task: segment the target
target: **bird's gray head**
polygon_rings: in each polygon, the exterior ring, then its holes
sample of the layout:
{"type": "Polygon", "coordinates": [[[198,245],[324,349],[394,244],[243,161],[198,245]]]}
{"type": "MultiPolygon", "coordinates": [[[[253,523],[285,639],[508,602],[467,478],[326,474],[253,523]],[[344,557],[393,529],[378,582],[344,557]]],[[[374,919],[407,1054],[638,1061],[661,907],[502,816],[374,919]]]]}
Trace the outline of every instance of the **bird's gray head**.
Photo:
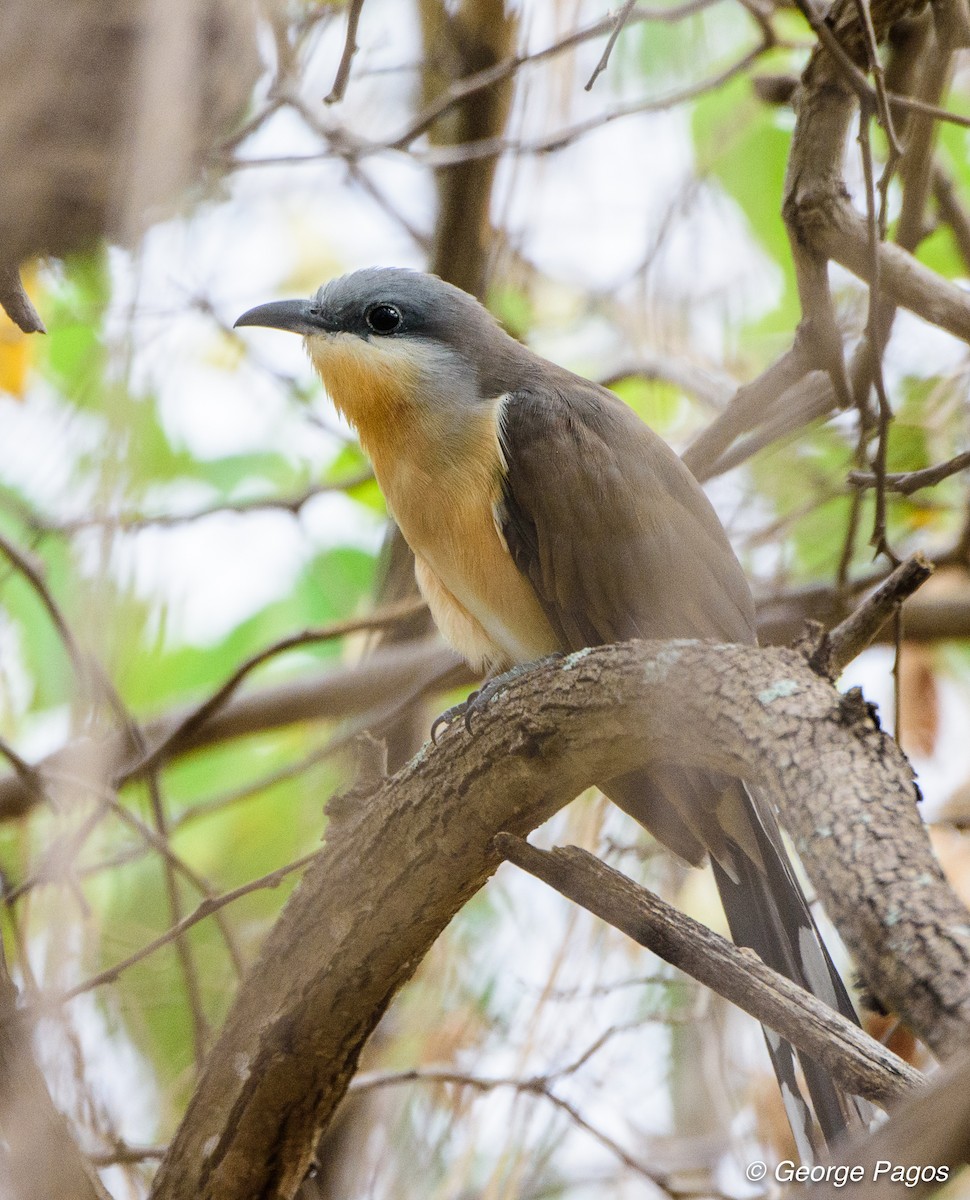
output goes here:
{"type": "Polygon", "coordinates": [[[466,377],[469,392],[491,398],[513,386],[515,361],[529,354],[503,332],[491,314],[469,294],[431,275],[405,269],[369,268],[328,282],[309,299],[274,302],[249,310],[236,321],[235,326],[264,326],[303,334],[309,352],[337,405],[344,409],[347,388],[374,388],[375,378],[394,370],[415,386],[446,385],[449,378],[466,377]]]}

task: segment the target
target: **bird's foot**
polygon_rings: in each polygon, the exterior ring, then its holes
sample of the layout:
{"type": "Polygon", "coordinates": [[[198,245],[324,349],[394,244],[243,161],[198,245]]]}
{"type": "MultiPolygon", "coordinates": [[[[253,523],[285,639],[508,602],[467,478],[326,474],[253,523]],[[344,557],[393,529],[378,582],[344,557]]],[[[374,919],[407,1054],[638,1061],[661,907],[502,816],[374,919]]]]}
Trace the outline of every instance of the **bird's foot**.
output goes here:
{"type": "MultiPolygon", "coordinates": [[[[458,717],[463,718],[465,729],[469,734],[473,733],[472,721],[475,715],[483,711],[489,703],[515,680],[533,669],[536,664],[531,662],[516,665],[506,671],[487,680],[481,688],[470,693],[466,700],[447,709],[434,720],[430,734],[433,744],[438,745],[439,730],[449,725],[458,717]]],[[[548,657],[560,658],[564,656],[558,653],[548,657]]]]}
{"type": "Polygon", "coordinates": [[[464,716],[466,728],[470,728],[468,714],[469,709],[477,700],[481,693],[481,688],[471,692],[465,700],[448,708],[436,718],[431,725],[430,736],[433,744],[438,745],[439,731],[443,728],[449,726],[456,718],[464,716]]]}

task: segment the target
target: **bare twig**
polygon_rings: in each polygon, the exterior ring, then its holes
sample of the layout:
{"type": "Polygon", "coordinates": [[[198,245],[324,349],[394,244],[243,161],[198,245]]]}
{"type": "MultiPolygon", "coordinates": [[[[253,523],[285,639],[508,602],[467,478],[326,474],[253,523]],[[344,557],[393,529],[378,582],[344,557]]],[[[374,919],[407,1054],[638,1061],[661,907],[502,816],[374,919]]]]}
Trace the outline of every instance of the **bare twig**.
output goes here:
{"type": "Polygon", "coordinates": [[[539,1076],[531,1078],[501,1077],[483,1077],[444,1068],[423,1067],[397,1071],[375,1071],[358,1074],[351,1083],[349,1090],[355,1093],[371,1091],[379,1088],[416,1083],[450,1084],[484,1093],[499,1089],[510,1089],[520,1093],[542,1098],[564,1113],[575,1124],[589,1135],[635,1173],[662,1188],[666,1187],[667,1175],[634,1157],[610,1136],[590,1123],[574,1105],[557,1095],[551,1088],[552,1076],[539,1076]]]}
{"type": "Polygon", "coordinates": [[[66,651],[81,684],[86,688],[90,685],[92,663],[79,646],[69,625],[43,576],[43,568],[33,557],[18,547],[0,532],[0,550],[29,584],[45,610],[66,651]]]}
{"type": "Polygon", "coordinates": [[[830,679],[837,678],[849,663],[870,644],[882,628],[899,610],[899,606],[929,578],[933,571],[933,566],[921,553],[917,553],[895,569],[892,573],[849,617],[823,636],[819,645],[809,657],[810,666],[830,679]]]}
{"type": "MultiPolygon", "coordinates": [[[[525,66],[535,65],[610,32],[616,22],[614,17],[608,16],[583,29],[573,31],[551,44],[529,54],[512,55],[493,65],[454,81],[445,92],[422,110],[404,129],[386,143],[387,149],[405,149],[418,137],[429,129],[438,119],[470,97],[509,78],[525,66]]],[[[650,8],[645,6],[635,8],[628,16],[626,24],[650,21],[676,22],[709,8],[717,0],[687,0],[683,4],[673,7],[650,8]]]]}
{"type": "Polygon", "coordinates": [[[389,605],[365,617],[339,622],[316,629],[308,629],[281,639],[244,661],[215,692],[184,718],[161,743],[155,746],[131,768],[126,770],[126,776],[139,775],[150,770],[171,753],[173,748],[183,741],[188,740],[224,706],[251,672],[271,659],[290,650],[331,640],[357,632],[385,629],[406,620],[425,609],[426,604],[423,598],[414,598],[395,605],[389,605]]]}
{"type": "Polygon", "coordinates": [[[717,89],[744,72],[773,47],[761,42],[723,70],[708,78],[675,90],[665,96],[640,100],[617,106],[598,116],[582,121],[550,134],[526,141],[522,141],[500,137],[467,142],[454,146],[438,147],[412,153],[414,157],[433,168],[444,169],[479,159],[496,158],[506,153],[520,155],[543,155],[562,149],[597,129],[630,116],[666,111],[717,89]]]}
{"type": "Polygon", "coordinates": [[[766,409],[805,377],[810,368],[802,347],[797,343],[755,379],[739,388],[726,410],[705,428],[683,454],[683,460],[697,478],[703,481],[724,451],[739,437],[759,424],[766,409]]]}
{"type": "Polygon", "coordinates": [[[304,868],[318,855],[319,851],[315,851],[222,895],[208,897],[200,902],[193,912],[183,917],[176,925],[123,960],[62,993],[45,1001],[50,1006],[62,1005],[80,995],[116,980],[122,973],[164,947],[178,941],[192,927],[236,900],[258,890],[275,888],[289,875],[304,868]]]}
{"type": "Polygon", "coordinates": [[[622,364],[597,381],[603,386],[610,388],[627,379],[657,380],[671,384],[706,404],[718,409],[723,409],[736,391],[737,385],[727,376],[696,365],[688,359],[656,353],[651,353],[626,364],[622,364]]]}
{"type": "Polygon", "coordinates": [[[606,68],[615,45],[634,7],[636,0],[627,0],[615,19],[614,25],[602,54],[584,88],[587,92],[591,90],[599,76],[606,68]]]}
{"type": "Polygon", "coordinates": [[[324,103],[330,105],[341,101],[344,97],[349,80],[353,59],[359,48],[356,40],[359,22],[364,0],[349,0],[348,9],[346,39],[332,89],[324,99],[324,103]]]}
{"type": "Polygon", "coordinates": [[[243,515],[266,511],[283,511],[298,516],[306,505],[318,496],[352,489],[373,479],[373,471],[367,469],[343,481],[314,485],[293,496],[257,498],[235,502],[212,505],[185,513],[167,513],[151,516],[126,512],[115,516],[94,514],[65,520],[58,520],[39,515],[24,507],[18,507],[18,513],[29,527],[38,532],[70,535],[93,528],[103,528],[125,532],[137,532],[147,528],[166,528],[197,522],[216,515],[243,515]]]}
{"type": "MultiPolygon", "coordinates": [[[[930,467],[910,472],[886,474],[885,479],[886,490],[906,495],[910,495],[924,488],[934,486],[943,480],[970,468],[970,451],[964,451],[950,459],[930,467]]],[[[877,480],[875,475],[866,472],[854,471],[848,475],[849,482],[858,488],[870,488],[876,486],[877,480]]]]}
{"type": "MultiPolygon", "coordinates": [[[[385,651],[366,663],[337,667],[316,677],[267,687],[248,695],[235,697],[189,737],[184,735],[179,747],[169,746],[173,755],[257,732],[265,732],[303,721],[337,720],[366,715],[377,723],[418,695],[432,694],[475,682],[475,676],[435,637],[419,644],[385,651]]],[[[90,741],[83,739],[68,744],[34,765],[44,778],[59,776],[73,781],[92,750],[90,741]]],[[[134,752],[130,740],[119,732],[99,742],[96,749],[108,772],[127,782],[133,777],[132,768],[141,756],[134,752]]],[[[36,803],[36,797],[25,788],[16,773],[0,778],[0,820],[19,818],[36,803]]],[[[171,730],[195,710],[195,706],[146,722],[145,733],[149,746],[170,736],[171,730]]]]}

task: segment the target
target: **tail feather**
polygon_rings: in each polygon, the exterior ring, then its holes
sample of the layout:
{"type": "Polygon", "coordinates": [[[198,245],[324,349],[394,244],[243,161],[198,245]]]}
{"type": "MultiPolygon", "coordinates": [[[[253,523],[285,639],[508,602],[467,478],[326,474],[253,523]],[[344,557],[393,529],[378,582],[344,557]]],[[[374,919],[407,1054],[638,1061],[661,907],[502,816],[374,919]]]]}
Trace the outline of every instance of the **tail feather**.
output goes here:
{"type": "MultiPolygon", "coordinates": [[[[666,843],[696,862],[693,843],[698,836],[709,845],[715,878],[734,943],[754,950],[767,965],[793,981],[858,1025],[858,1018],[846,988],[826,948],[794,872],[773,814],[758,796],[738,781],[702,779],[700,772],[684,772],[684,784],[690,783],[689,809],[663,785],[678,777],[658,777],[652,787],[640,772],[611,781],[605,789],[612,799],[666,843]],[[698,819],[698,796],[706,791],[709,796],[698,819]],[[716,813],[718,830],[710,824],[716,813]]],[[[825,1067],[768,1030],[764,1034],[798,1149],[805,1161],[816,1161],[824,1155],[827,1147],[851,1130],[867,1127],[872,1115],[867,1103],[838,1089],[825,1067]],[[810,1102],[804,1096],[799,1074],[803,1077],[810,1102]]]]}
{"type": "MultiPolygon", "coordinates": [[[[817,930],[798,883],[792,878],[792,890],[781,892],[746,856],[737,856],[738,880],[734,880],[716,861],[713,865],[715,878],[734,943],[755,950],[766,964],[831,1005],[855,1023],[859,1023],[855,1011],[817,930]]],[[[771,1031],[765,1030],[766,1042],[800,1154],[807,1161],[817,1160],[831,1143],[843,1136],[850,1124],[855,1124],[854,1101],[837,1087],[824,1067],[810,1056],[797,1051],[771,1031]],[[806,1104],[798,1079],[796,1064],[800,1064],[812,1108],[806,1104]],[[820,1141],[812,1114],[813,1109],[825,1141],[820,1141]]],[[[775,859],[772,866],[790,873],[787,862],[775,859]]]]}

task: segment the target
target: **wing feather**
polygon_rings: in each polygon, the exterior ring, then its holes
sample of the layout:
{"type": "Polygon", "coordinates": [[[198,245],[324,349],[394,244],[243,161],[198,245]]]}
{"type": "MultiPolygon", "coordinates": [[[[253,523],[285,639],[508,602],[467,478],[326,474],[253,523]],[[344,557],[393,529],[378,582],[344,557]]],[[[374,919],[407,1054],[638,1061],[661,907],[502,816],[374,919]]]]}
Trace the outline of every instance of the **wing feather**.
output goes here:
{"type": "Polygon", "coordinates": [[[700,487],[674,452],[620,401],[602,388],[565,373],[558,386],[513,392],[506,399],[501,412],[501,437],[507,468],[497,515],[502,533],[517,567],[529,580],[565,650],[631,638],[695,637],[748,642],[755,640],[753,607],[747,584],[718,519],[700,487]]]}

